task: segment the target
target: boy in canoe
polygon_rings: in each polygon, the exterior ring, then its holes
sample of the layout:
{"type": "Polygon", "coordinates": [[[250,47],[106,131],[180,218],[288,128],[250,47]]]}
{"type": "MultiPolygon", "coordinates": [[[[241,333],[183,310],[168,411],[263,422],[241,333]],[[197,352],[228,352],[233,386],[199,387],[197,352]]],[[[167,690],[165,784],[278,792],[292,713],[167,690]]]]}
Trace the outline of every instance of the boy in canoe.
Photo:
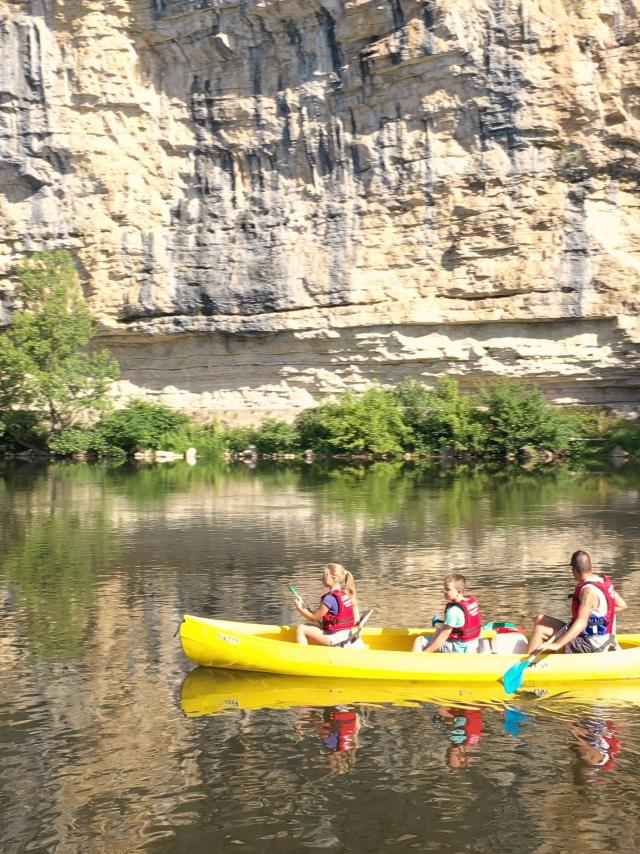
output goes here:
{"type": "Polygon", "coordinates": [[[543,614],[538,614],[535,619],[534,631],[529,643],[529,654],[542,644],[543,650],[556,651],[563,649],[565,653],[585,653],[604,652],[616,648],[615,633],[615,615],[628,608],[624,599],[615,590],[610,578],[594,572],[589,554],[581,549],[571,554],[570,567],[576,583],[571,599],[571,619],[568,623],[559,619],[543,614]],[[547,642],[550,637],[563,627],[567,629],[553,642],[547,642]]]}
{"type": "Polygon", "coordinates": [[[444,592],[446,603],[444,621],[433,636],[418,636],[413,643],[413,652],[476,653],[481,629],[481,617],[478,603],[475,597],[466,594],[466,577],[458,573],[451,573],[444,578],[444,592]]]}

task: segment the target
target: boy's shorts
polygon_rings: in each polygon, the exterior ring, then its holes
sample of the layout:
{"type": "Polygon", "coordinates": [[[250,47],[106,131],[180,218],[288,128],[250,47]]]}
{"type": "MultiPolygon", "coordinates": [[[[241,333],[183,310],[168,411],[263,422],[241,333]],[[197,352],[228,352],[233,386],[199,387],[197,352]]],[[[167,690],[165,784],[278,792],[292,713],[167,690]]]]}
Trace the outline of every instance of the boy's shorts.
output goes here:
{"type": "MultiPolygon", "coordinates": [[[[462,650],[449,641],[445,641],[437,652],[458,654],[466,652],[477,652],[477,643],[469,642],[467,649],[462,650]]],[[[418,639],[420,642],[420,651],[424,652],[429,645],[434,640],[434,636],[419,636],[418,639]]]]}

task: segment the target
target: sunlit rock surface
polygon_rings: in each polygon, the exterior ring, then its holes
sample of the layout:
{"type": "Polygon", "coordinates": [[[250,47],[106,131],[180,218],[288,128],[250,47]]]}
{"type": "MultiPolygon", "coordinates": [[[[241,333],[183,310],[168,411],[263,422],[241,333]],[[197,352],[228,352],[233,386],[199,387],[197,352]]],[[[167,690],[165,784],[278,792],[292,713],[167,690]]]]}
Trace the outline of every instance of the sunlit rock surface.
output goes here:
{"type": "MultiPolygon", "coordinates": [[[[537,379],[553,399],[638,408],[640,392],[640,0],[453,0],[366,2],[288,2],[221,3],[205,0],[32,0],[0,0],[0,269],[6,273],[24,251],[63,246],[74,250],[102,336],[122,364],[121,395],[146,393],[172,405],[242,419],[293,412],[334,391],[450,372],[469,385],[494,374],[537,379]]],[[[11,311],[11,280],[4,279],[0,311],[6,323],[11,311]]]]}

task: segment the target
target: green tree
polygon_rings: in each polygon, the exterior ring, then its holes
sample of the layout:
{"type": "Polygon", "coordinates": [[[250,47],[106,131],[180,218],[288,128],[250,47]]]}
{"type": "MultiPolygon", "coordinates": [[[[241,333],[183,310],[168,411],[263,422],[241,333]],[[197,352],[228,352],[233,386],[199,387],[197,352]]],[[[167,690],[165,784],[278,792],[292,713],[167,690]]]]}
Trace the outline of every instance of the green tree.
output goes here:
{"type": "Polygon", "coordinates": [[[22,410],[37,414],[40,420],[47,425],[49,437],[54,437],[75,422],[79,413],[104,408],[110,383],[119,375],[118,365],[106,351],[88,352],[87,347],[93,336],[94,325],[81,291],[71,255],[67,250],[36,252],[17,268],[19,284],[16,290],[16,299],[20,308],[13,314],[11,326],[0,338],[0,411],[6,428],[10,429],[9,412],[22,410]]]}

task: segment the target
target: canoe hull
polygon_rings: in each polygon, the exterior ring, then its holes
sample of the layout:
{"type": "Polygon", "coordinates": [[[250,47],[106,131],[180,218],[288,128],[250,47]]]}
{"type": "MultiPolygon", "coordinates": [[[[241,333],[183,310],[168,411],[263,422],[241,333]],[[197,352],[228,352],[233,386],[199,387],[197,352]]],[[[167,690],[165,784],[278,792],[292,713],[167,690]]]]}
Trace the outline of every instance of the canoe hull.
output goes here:
{"type": "MultiPolygon", "coordinates": [[[[509,699],[498,682],[473,684],[371,680],[339,680],[324,678],[284,676],[196,667],[186,676],[181,687],[180,702],[183,713],[190,718],[235,712],[239,710],[288,709],[304,707],[330,707],[349,705],[375,705],[390,704],[407,707],[426,704],[460,708],[491,707],[503,710],[509,699]]],[[[558,710],[596,706],[600,708],[606,703],[607,708],[629,706],[640,707],[640,680],[619,680],[615,682],[573,683],[570,688],[560,685],[537,688],[519,697],[520,709],[558,710]]]]}
{"type": "MultiPolygon", "coordinates": [[[[362,633],[367,649],[348,649],[295,644],[295,627],[223,621],[186,615],[180,627],[181,643],[186,656],[200,666],[283,675],[375,680],[449,683],[497,683],[510,666],[522,660],[523,656],[486,654],[470,655],[436,655],[414,654],[410,652],[414,637],[425,632],[422,628],[368,628],[362,633]]],[[[548,655],[525,670],[523,688],[552,685],[640,678],[640,635],[620,636],[624,651],[597,655],[548,655]]]]}

